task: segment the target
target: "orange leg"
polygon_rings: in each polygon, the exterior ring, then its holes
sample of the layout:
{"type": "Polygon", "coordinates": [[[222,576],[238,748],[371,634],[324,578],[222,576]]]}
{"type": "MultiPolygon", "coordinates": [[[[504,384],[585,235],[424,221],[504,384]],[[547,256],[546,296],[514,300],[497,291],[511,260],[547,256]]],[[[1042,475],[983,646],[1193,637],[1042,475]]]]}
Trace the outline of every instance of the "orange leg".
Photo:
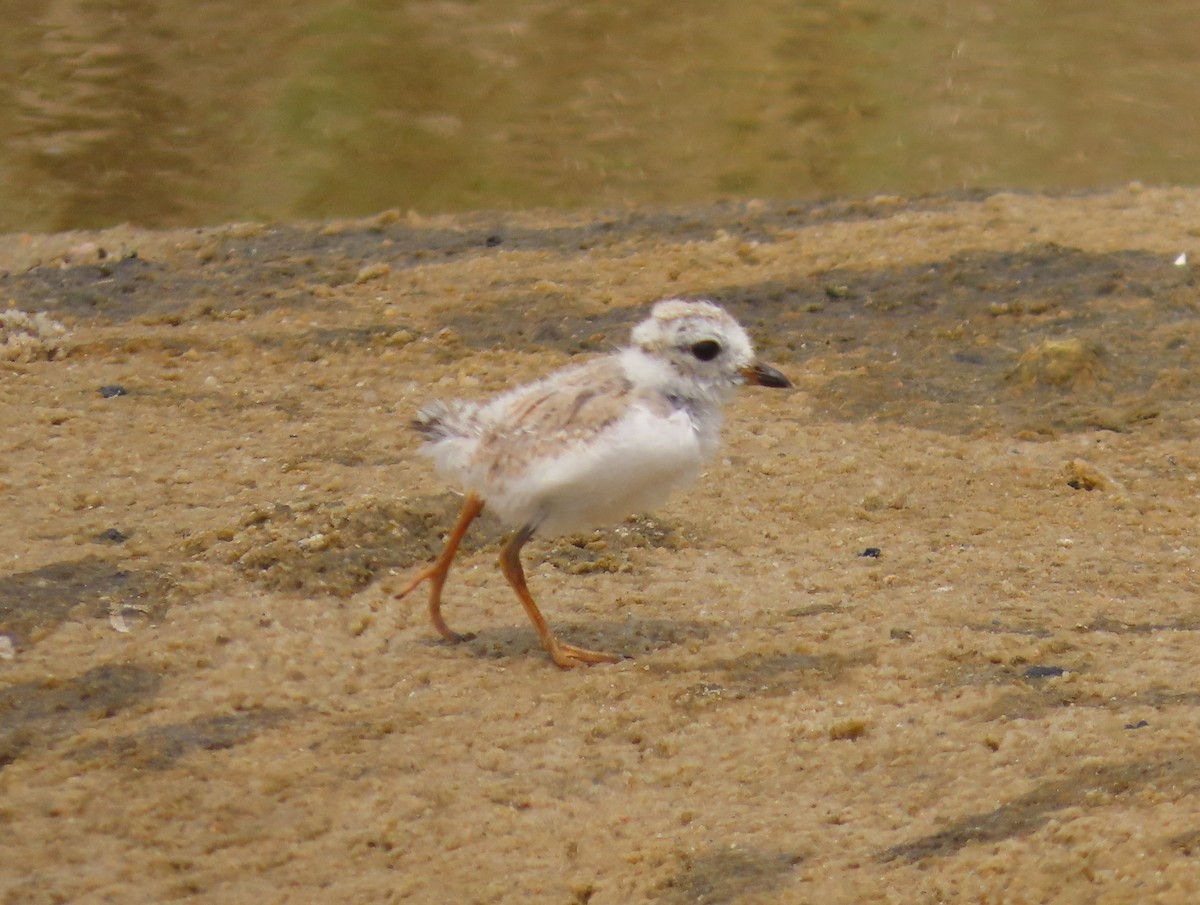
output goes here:
{"type": "Polygon", "coordinates": [[[484,501],[474,493],[468,493],[457,522],[447,539],[443,551],[434,562],[416,574],[407,586],[395,595],[395,599],[401,599],[427,579],[430,583],[429,615],[435,628],[446,640],[457,642],[468,640],[469,636],[460,635],[449,628],[441,616],[441,593],[452,563],[462,540],[471,523],[483,511],[484,501]]]}
{"type": "Polygon", "coordinates": [[[528,589],[520,559],[520,551],[533,534],[533,529],[527,526],[514,534],[505,545],[500,556],[500,567],[507,580],[520,599],[539,636],[544,647],[558,667],[569,668],[583,664],[619,661],[620,657],[575,646],[559,641],[540,612],[528,589]]]}

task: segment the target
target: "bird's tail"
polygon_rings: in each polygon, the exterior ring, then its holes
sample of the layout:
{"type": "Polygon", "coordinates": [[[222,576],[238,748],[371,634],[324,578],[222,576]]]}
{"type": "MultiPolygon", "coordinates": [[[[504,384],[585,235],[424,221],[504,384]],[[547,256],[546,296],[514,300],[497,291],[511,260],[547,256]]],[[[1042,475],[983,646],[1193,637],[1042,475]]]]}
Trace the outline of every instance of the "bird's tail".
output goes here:
{"type": "Polygon", "coordinates": [[[462,439],[471,435],[468,425],[469,421],[462,407],[436,401],[421,408],[410,424],[413,429],[424,436],[427,442],[434,443],[450,439],[462,439]]]}

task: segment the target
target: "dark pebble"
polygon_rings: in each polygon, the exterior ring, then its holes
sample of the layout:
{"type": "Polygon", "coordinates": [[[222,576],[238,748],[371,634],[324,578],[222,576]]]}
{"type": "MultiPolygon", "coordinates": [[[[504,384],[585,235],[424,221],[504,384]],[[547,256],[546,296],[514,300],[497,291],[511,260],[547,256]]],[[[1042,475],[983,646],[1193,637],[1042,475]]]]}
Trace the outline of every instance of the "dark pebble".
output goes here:
{"type": "Polygon", "coordinates": [[[124,543],[128,539],[128,535],[116,528],[108,528],[97,536],[98,541],[118,544],[124,543]]]}
{"type": "Polygon", "coordinates": [[[976,353],[962,351],[953,353],[953,358],[957,361],[961,363],[977,366],[987,364],[985,357],[976,353]]]}
{"type": "Polygon", "coordinates": [[[503,241],[501,236],[493,234],[487,237],[485,243],[487,247],[495,247],[500,245],[503,241]]]}
{"type": "Polygon", "coordinates": [[[121,385],[114,384],[101,386],[98,391],[103,398],[110,398],[118,396],[123,396],[128,394],[128,390],[121,385]]]}
{"type": "Polygon", "coordinates": [[[882,552],[881,548],[875,547],[868,547],[859,554],[860,557],[873,558],[878,558],[881,556],[882,552]]]}
{"type": "Polygon", "coordinates": [[[1147,720],[1140,720],[1136,723],[1125,724],[1124,728],[1127,730],[1134,730],[1150,726],[1147,720]]]}
{"type": "Polygon", "coordinates": [[[1064,668],[1055,666],[1031,666],[1025,670],[1024,675],[1026,678],[1035,679],[1058,677],[1062,676],[1066,671],[1064,668]]]}

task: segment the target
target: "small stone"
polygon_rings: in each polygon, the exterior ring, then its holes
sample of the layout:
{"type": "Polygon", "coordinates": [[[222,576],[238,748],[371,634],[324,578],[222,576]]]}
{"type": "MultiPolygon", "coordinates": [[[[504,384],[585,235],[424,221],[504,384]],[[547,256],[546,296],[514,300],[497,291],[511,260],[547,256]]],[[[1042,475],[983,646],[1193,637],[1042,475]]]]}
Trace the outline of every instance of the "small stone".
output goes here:
{"type": "Polygon", "coordinates": [[[880,558],[882,554],[881,548],[875,547],[866,547],[859,555],[860,557],[871,558],[880,558]]]}
{"type": "Polygon", "coordinates": [[[875,512],[884,509],[886,505],[881,495],[877,493],[869,493],[864,496],[860,502],[860,506],[864,512],[875,512]]]}
{"type": "Polygon", "coordinates": [[[1112,482],[1106,475],[1093,465],[1081,459],[1074,459],[1065,466],[1065,472],[1068,486],[1074,489],[1089,491],[1107,489],[1112,482]]]}
{"type": "Polygon", "coordinates": [[[1076,338],[1056,338],[1046,340],[1026,350],[1021,356],[1008,379],[1027,391],[1036,387],[1070,391],[1095,386],[1108,376],[1107,360],[1108,356],[1104,348],[1097,343],[1076,338]]]}
{"type": "Polygon", "coordinates": [[[65,326],[52,319],[44,312],[37,312],[32,315],[15,308],[0,311],[0,361],[28,362],[44,360],[52,361],[65,357],[69,351],[65,341],[67,334],[65,326]]]}
{"type": "Polygon", "coordinates": [[[391,268],[389,264],[383,262],[379,262],[362,267],[357,273],[354,279],[355,284],[361,284],[373,280],[385,277],[391,273],[391,268]]]}
{"type": "Polygon", "coordinates": [[[105,530],[97,535],[97,541],[106,543],[121,544],[128,540],[129,536],[117,528],[113,527],[105,530]]]}
{"type": "Polygon", "coordinates": [[[303,550],[311,552],[317,552],[325,550],[331,546],[332,538],[327,534],[318,532],[297,541],[297,545],[303,550]]]}
{"type": "Polygon", "coordinates": [[[124,386],[117,384],[99,386],[98,392],[105,399],[114,397],[128,395],[128,391],[124,386]]]}
{"type": "Polygon", "coordinates": [[[847,719],[834,724],[829,728],[829,736],[831,740],[855,740],[865,735],[868,727],[867,721],[862,719],[847,719]]]}

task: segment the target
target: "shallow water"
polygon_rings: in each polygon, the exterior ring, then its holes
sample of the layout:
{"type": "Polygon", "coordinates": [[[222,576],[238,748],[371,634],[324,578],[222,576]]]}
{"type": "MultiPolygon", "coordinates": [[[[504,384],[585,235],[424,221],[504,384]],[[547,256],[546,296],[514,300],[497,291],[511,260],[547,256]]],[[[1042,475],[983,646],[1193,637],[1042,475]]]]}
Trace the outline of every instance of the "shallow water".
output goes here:
{"type": "Polygon", "coordinates": [[[1185,2],[962,2],[855,0],[799,4],[770,0],[748,5],[706,3],[406,2],[157,3],[62,0],[9,4],[0,50],[0,230],[53,230],[130,222],[151,227],[256,219],[360,215],[392,207],[422,211],[707,201],[728,197],[806,197],[885,192],[909,194],[967,188],[1075,189],[1129,182],[1196,184],[1200,135],[1200,63],[1191,38],[1195,6],[1185,2]]]}

